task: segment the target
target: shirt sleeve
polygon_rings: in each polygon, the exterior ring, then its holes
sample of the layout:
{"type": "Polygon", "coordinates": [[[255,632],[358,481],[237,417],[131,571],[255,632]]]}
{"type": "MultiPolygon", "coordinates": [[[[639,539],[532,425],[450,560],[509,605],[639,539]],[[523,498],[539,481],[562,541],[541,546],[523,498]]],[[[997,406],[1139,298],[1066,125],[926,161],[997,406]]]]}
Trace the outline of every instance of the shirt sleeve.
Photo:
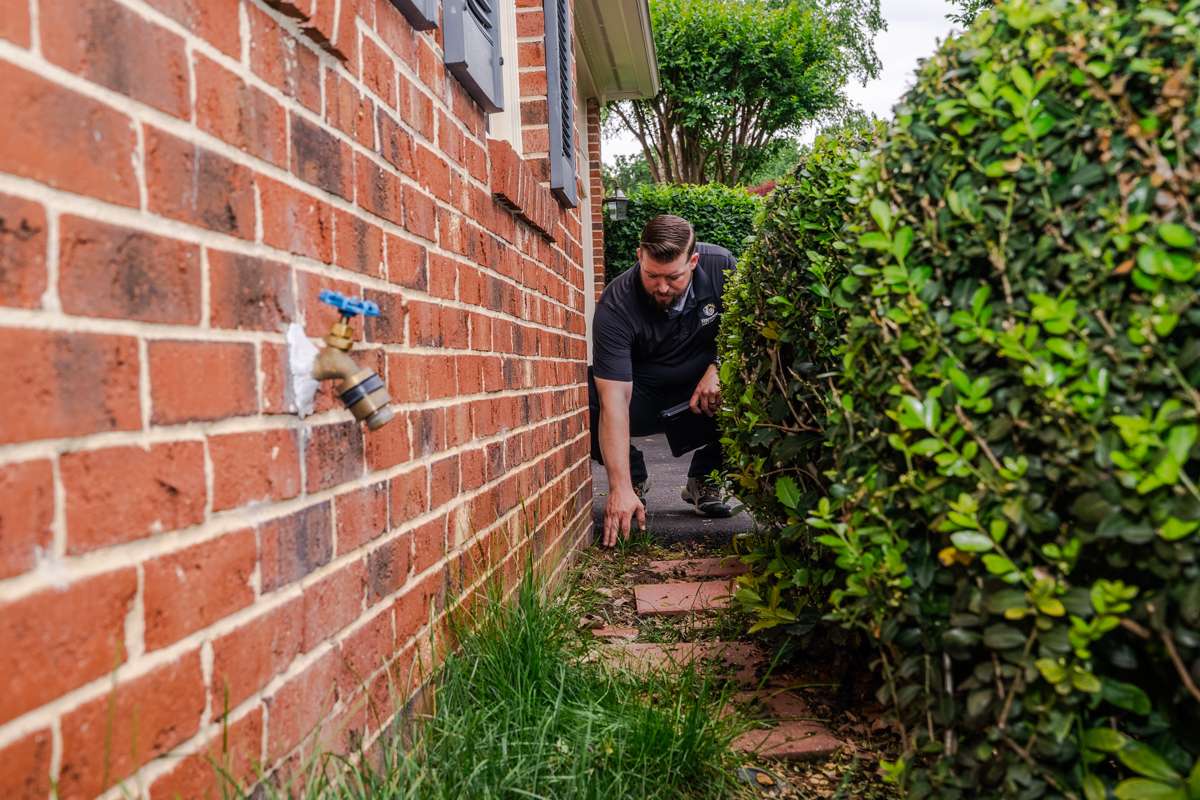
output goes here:
{"type": "Polygon", "coordinates": [[[593,373],[596,378],[616,381],[629,382],[633,380],[632,356],[633,330],[627,321],[603,303],[596,306],[593,323],[593,373]]]}

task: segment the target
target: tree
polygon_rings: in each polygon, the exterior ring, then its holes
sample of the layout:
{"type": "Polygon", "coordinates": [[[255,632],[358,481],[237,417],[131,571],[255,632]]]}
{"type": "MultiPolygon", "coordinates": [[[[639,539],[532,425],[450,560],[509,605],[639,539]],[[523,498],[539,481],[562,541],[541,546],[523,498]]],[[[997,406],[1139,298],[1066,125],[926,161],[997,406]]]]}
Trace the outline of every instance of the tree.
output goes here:
{"type": "Polygon", "coordinates": [[[971,25],[977,15],[985,9],[993,4],[995,0],[953,0],[954,4],[961,9],[958,13],[952,13],[947,15],[948,19],[956,23],[965,27],[971,25]]]}
{"type": "Polygon", "coordinates": [[[643,154],[639,154],[615,156],[612,166],[603,163],[601,171],[603,184],[606,195],[611,195],[618,187],[627,197],[640,186],[652,183],[650,169],[643,154]]]}
{"type": "Polygon", "coordinates": [[[733,185],[752,175],[780,151],[780,140],[792,139],[805,124],[834,114],[846,105],[843,88],[851,77],[865,81],[876,76],[880,66],[873,48],[874,34],[885,26],[879,11],[879,0],[651,0],[651,13],[662,91],[653,99],[616,102],[611,107],[613,123],[630,131],[640,143],[653,180],[659,183],[701,183],[712,181],[733,185]]]}

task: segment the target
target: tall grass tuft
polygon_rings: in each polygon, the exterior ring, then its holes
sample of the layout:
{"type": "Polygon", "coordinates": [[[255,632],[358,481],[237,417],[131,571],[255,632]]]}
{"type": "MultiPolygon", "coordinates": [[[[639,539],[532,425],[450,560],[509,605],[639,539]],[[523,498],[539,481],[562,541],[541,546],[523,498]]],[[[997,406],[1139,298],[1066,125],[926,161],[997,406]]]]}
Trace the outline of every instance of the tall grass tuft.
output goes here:
{"type": "Polygon", "coordinates": [[[445,661],[436,681],[435,710],[417,725],[416,742],[406,750],[398,739],[385,742],[381,766],[356,765],[341,771],[321,770],[303,794],[308,797],[365,800],[528,798],[716,798],[735,796],[738,759],[728,748],[739,724],[719,714],[728,697],[724,687],[691,671],[637,676],[614,671],[589,656],[595,645],[581,637],[568,605],[552,601],[529,570],[511,601],[501,602],[494,592],[490,602],[456,631],[461,647],[445,661]]]}

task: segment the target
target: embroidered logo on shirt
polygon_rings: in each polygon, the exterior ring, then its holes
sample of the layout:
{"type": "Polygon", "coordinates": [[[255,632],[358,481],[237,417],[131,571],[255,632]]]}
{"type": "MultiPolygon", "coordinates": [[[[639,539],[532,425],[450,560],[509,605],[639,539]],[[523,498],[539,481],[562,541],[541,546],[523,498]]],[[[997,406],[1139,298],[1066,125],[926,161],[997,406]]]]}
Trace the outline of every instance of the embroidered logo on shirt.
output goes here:
{"type": "Polygon", "coordinates": [[[700,322],[701,325],[706,325],[716,319],[716,308],[714,304],[710,303],[704,306],[702,310],[702,314],[700,322]]]}

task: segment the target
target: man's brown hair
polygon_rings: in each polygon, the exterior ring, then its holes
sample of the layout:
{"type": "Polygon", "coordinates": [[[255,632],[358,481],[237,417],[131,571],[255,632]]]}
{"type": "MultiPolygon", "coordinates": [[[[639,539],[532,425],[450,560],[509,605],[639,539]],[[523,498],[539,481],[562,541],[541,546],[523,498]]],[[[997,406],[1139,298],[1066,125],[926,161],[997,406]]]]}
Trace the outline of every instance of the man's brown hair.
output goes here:
{"type": "Polygon", "coordinates": [[[645,254],[656,262],[665,263],[673,261],[685,252],[689,259],[695,250],[695,235],[691,224],[685,219],[676,215],[664,214],[652,218],[645,226],[641,234],[640,246],[645,254]]]}

